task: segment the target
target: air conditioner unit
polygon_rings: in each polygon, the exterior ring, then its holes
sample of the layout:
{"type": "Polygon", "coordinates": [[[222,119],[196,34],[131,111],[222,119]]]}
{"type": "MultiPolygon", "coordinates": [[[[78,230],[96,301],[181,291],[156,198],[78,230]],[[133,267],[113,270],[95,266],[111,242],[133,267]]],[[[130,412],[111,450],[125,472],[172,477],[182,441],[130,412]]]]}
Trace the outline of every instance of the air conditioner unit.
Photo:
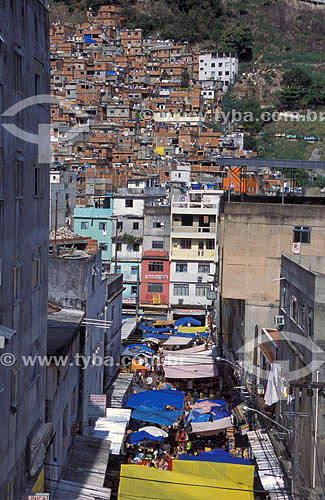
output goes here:
{"type": "Polygon", "coordinates": [[[202,282],[203,280],[203,276],[198,276],[197,280],[199,281],[197,282],[202,282]]]}
{"type": "Polygon", "coordinates": [[[292,253],[296,254],[300,254],[301,247],[301,243],[294,242],[293,244],[292,242],[292,253]]]}
{"type": "Polygon", "coordinates": [[[178,305],[183,305],[184,303],[184,299],[178,299],[178,305]]]}
{"type": "Polygon", "coordinates": [[[283,326],[284,324],[284,317],[283,315],[279,315],[274,317],[274,324],[277,326],[283,326]]]}

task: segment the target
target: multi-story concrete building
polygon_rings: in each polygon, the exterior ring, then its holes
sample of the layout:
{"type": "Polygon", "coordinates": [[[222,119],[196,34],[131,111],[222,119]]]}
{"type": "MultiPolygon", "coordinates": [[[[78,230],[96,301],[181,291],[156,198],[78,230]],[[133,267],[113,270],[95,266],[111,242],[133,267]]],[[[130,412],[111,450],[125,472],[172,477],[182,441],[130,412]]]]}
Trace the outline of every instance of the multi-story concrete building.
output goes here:
{"type": "Polygon", "coordinates": [[[50,230],[66,226],[73,228],[73,213],[76,202],[76,175],[74,171],[63,171],[51,170],[50,175],[50,230]]]}
{"type": "Polygon", "coordinates": [[[123,279],[122,275],[106,274],[107,286],[106,313],[107,318],[111,323],[109,330],[106,332],[105,349],[105,357],[109,356],[110,363],[107,364],[104,369],[104,391],[106,393],[113,379],[119,370],[119,364],[121,349],[122,308],[123,279]]]}
{"type": "MultiPolygon", "coordinates": [[[[301,369],[305,370],[312,360],[324,359],[310,349],[309,340],[324,350],[325,332],[325,257],[312,255],[283,255],[281,259],[280,304],[279,315],[283,316],[283,333],[279,342],[277,360],[288,363],[289,373],[301,369]],[[289,338],[287,332],[291,332],[302,337],[302,343],[296,342],[289,338]]],[[[299,491],[308,494],[309,498],[322,498],[322,471],[321,466],[325,459],[325,444],[324,399],[320,390],[314,387],[312,391],[308,386],[314,382],[325,383],[325,372],[324,365],[315,370],[307,370],[307,374],[302,378],[292,381],[298,383],[289,390],[291,397],[286,400],[281,400],[277,405],[282,418],[281,423],[288,427],[292,426],[292,418],[284,415],[289,412],[297,412],[295,427],[296,431],[295,439],[297,448],[291,452],[299,455],[299,473],[295,479],[299,491]],[[311,417],[299,417],[299,412],[307,414],[311,417]]]]}
{"type": "Polygon", "coordinates": [[[229,86],[234,83],[238,70],[238,58],[232,54],[224,53],[205,53],[199,55],[199,81],[219,81],[224,92],[228,90],[229,86]]]}
{"type": "Polygon", "coordinates": [[[219,211],[219,203],[222,192],[211,189],[204,189],[204,186],[198,185],[199,189],[190,189],[186,194],[173,196],[171,203],[170,267],[170,303],[174,317],[190,314],[196,314],[204,325],[206,320],[206,308],[210,303],[207,297],[208,292],[212,289],[212,283],[216,274],[216,264],[218,260],[217,241],[217,222],[219,211]]]}
{"type": "MultiPolygon", "coordinates": [[[[47,285],[49,206],[49,165],[38,162],[38,146],[17,138],[0,126],[0,337],[1,353],[9,353],[15,361],[11,366],[0,365],[0,499],[18,500],[26,493],[30,493],[44,463],[42,456],[35,468],[35,454],[48,445],[47,439],[40,440],[34,449],[34,436],[43,431],[45,410],[45,366],[24,366],[22,356],[37,355],[46,356],[47,318],[47,285]]],[[[49,77],[48,10],[45,1],[27,1],[13,0],[1,3],[0,30],[0,113],[27,97],[49,93],[49,77]]],[[[51,121],[48,105],[35,105],[28,107],[11,119],[19,129],[36,134],[39,124],[51,121]]]]}
{"type": "Polygon", "coordinates": [[[47,454],[45,472],[45,491],[54,492],[67,458],[79,421],[79,405],[84,397],[80,381],[80,366],[75,362],[81,351],[81,340],[83,335],[81,323],[85,314],[83,310],[65,309],[49,305],[47,355],[52,361],[46,370],[46,409],[45,416],[46,422],[52,422],[57,432],[47,454]],[[55,356],[67,357],[69,362],[64,366],[59,366],[54,361],[55,356]]]}
{"type": "Polygon", "coordinates": [[[152,313],[158,314],[167,313],[169,306],[169,251],[170,229],[170,206],[157,206],[153,207],[145,207],[144,212],[144,223],[143,250],[141,276],[140,299],[140,304],[145,314],[152,313]]]}
{"type": "MultiPolygon", "coordinates": [[[[325,255],[325,241],[324,202],[321,198],[313,200],[313,204],[307,199],[294,199],[288,204],[281,204],[281,200],[274,197],[250,197],[241,203],[234,197],[235,201],[227,202],[223,200],[221,207],[220,224],[220,261],[222,265],[220,277],[223,311],[222,326],[225,339],[235,352],[254,336],[255,330],[274,324],[274,318],[278,313],[279,303],[281,253],[294,253],[299,251],[301,255],[325,255]]],[[[253,353],[246,353],[247,362],[253,362],[253,353]]]]}
{"type": "Polygon", "coordinates": [[[115,195],[113,212],[114,216],[113,225],[112,261],[114,262],[114,272],[123,274],[124,289],[123,296],[123,306],[134,310],[137,304],[141,271],[143,232],[143,221],[144,197],[142,193],[143,189],[139,188],[138,193],[136,189],[125,189],[115,195]]]}
{"type": "MultiPolygon", "coordinates": [[[[102,279],[100,251],[93,255],[80,251],[74,251],[57,257],[51,256],[49,263],[49,299],[50,303],[65,309],[71,309],[84,312],[86,324],[81,339],[81,353],[89,362],[88,366],[81,370],[81,378],[80,383],[83,389],[79,410],[79,430],[84,433],[88,425],[88,394],[103,394],[104,388],[104,364],[94,362],[96,356],[104,360],[106,337],[108,333],[105,325],[108,320],[106,304],[107,282],[102,279]]],[[[61,446],[61,440],[57,445],[61,446]]]]}
{"type": "Polygon", "coordinates": [[[102,261],[106,271],[110,271],[110,263],[112,256],[112,226],[113,204],[113,199],[112,194],[107,194],[102,197],[94,196],[92,200],[92,206],[80,207],[76,207],[74,211],[74,232],[83,236],[88,236],[97,241],[99,249],[102,253],[102,261]]]}

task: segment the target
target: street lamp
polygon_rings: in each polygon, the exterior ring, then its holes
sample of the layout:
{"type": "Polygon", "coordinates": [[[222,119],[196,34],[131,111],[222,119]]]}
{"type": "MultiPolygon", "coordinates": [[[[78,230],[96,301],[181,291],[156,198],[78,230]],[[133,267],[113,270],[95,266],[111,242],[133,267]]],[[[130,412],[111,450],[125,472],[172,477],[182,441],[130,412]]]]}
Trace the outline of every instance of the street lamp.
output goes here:
{"type": "Polygon", "coordinates": [[[243,368],[235,363],[234,363],[231,361],[225,358],[223,358],[219,356],[218,356],[215,358],[217,362],[226,362],[233,366],[236,370],[242,370],[243,368]]]}
{"type": "Polygon", "coordinates": [[[293,429],[289,429],[281,424],[279,423],[275,420],[269,417],[262,412],[256,409],[248,407],[249,406],[243,405],[242,404],[242,409],[245,411],[249,411],[254,412],[262,416],[276,425],[285,431],[291,436],[293,435],[293,429]]]}

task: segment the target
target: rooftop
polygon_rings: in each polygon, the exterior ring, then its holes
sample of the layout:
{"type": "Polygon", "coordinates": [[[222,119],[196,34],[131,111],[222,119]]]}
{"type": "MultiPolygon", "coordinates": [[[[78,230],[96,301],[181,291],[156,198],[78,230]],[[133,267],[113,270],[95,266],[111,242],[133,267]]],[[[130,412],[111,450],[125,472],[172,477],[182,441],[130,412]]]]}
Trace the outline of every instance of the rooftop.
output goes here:
{"type": "Polygon", "coordinates": [[[48,305],[48,332],[47,355],[54,356],[62,355],[68,348],[75,338],[79,329],[82,320],[84,315],[83,311],[72,309],[61,309],[52,305],[48,305]],[[55,313],[52,309],[56,309],[55,313]]]}
{"type": "Polygon", "coordinates": [[[325,275],[325,256],[305,255],[284,255],[285,258],[294,262],[304,269],[315,275],[325,275]]]}

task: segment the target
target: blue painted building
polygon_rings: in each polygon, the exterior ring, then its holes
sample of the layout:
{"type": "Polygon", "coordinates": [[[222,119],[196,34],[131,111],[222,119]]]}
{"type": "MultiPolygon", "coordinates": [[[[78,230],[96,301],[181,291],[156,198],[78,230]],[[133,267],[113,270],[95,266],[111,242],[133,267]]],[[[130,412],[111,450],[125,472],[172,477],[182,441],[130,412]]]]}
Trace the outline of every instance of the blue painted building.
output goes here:
{"type": "Polygon", "coordinates": [[[87,236],[98,241],[99,249],[102,253],[102,258],[103,264],[111,261],[112,253],[112,222],[111,218],[113,214],[113,195],[109,193],[101,197],[94,197],[93,202],[93,206],[81,207],[74,208],[74,232],[82,236],[87,236]]]}

